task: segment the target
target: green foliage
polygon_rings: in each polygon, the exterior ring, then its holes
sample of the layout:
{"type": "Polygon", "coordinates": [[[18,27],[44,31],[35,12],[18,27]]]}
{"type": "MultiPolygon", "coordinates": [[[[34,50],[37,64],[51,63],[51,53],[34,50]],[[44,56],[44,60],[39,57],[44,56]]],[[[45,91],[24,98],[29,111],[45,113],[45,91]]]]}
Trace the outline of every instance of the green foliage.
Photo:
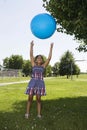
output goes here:
{"type": "MultiPolygon", "coordinates": [[[[44,75],[46,77],[51,76],[52,72],[52,68],[51,65],[48,65],[45,70],[44,75]]],[[[47,58],[43,55],[42,54],[44,61],[45,62],[47,58]]]]}
{"type": "Polygon", "coordinates": [[[12,55],[8,58],[7,56],[3,61],[3,65],[7,68],[14,69],[22,69],[23,61],[23,60],[22,56],[18,55],[12,55]]]}
{"type": "Polygon", "coordinates": [[[75,48],[80,52],[84,50],[84,52],[87,52],[87,45],[83,44],[80,44],[79,47],[75,48]]]}
{"type": "Polygon", "coordinates": [[[31,68],[32,70],[31,62],[29,60],[25,60],[23,65],[22,72],[23,72],[25,76],[30,76],[31,74],[31,68]]]}
{"type": "Polygon", "coordinates": [[[46,68],[45,73],[45,77],[47,77],[51,76],[52,72],[51,64],[50,66],[49,64],[46,68]]]}
{"type": "Polygon", "coordinates": [[[63,75],[67,75],[67,79],[71,74],[79,74],[80,71],[77,65],[75,65],[75,63],[73,55],[71,52],[68,51],[66,52],[65,53],[61,58],[59,66],[59,71],[60,75],[65,76],[63,75]]]}
{"type": "Polygon", "coordinates": [[[46,9],[48,11],[53,15],[56,20],[57,24],[58,24],[57,29],[58,32],[63,32],[67,34],[74,35],[77,40],[83,41],[83,45],[82,46],[77,48],[78,50],[83,51],[81,50],[87,51],[87,0],[43,0],[44,4],[43,5],[46,9]]]}
{"type": "Polygon", "coordinates": [[[80,74],[80,70],[78,66],[76,64],[72,64],[73,72],[73,74],[76,74],[78,76],[80,74]]]}
{"type": "Polygon", "coordinates": [[[59,62],[56,62],[52,68],[53,74],[54,76],[58,76],[59,74],[59,62]]]}
{"type": "Polygon", "coordinates": [[[7,56],[3,61],[3,66],[7,68],[9,68],[9,58],[7,56]]]}

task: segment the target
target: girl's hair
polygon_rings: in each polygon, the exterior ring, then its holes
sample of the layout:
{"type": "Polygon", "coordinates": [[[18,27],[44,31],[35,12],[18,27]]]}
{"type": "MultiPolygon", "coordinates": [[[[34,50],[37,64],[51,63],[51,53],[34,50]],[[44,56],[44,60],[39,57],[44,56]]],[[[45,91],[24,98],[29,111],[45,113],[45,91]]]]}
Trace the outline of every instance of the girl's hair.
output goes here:
{"type": "Polygon", "coordinates": [[[37,55],[34,59],[34,61],[37,65],[37,62],[36,61],[39,56],[41,57],[42,61],[41,66],[44,62],[44,59],[42,55],[37,55]]]}

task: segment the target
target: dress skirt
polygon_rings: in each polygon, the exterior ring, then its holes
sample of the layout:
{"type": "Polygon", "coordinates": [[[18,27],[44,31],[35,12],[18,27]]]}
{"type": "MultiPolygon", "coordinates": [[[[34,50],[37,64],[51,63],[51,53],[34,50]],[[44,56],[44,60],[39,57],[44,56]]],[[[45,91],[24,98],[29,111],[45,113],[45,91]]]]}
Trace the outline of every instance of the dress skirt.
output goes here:
{"type": "Polygon", "coordinates": [[[32,78],[29,82],[25,93],[29,95],[38,95],[42,96],[46,95],[45,85],[44,80],[32,78]]]}

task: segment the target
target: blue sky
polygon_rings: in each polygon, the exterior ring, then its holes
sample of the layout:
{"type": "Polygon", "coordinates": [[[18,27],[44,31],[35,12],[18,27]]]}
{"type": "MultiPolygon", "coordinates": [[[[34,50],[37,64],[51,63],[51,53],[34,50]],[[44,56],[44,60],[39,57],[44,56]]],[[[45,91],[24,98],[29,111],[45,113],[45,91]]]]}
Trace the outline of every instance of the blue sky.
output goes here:
{"type": "MultiPolygon", "coordinates": [[[[54,42],[53,54],[52,59],[50,63],[52,65],[56,62],[60,61],[61,56],[68,50],[72,52],[75,59],[78,60],[83,60],[83,59],[87,60],[87,53],[83,53],[83,52],[80,53],[76,50],[74,49],[80,44],[76,41],[75,41],[73,36],[68,35],[56,32],[55,32],[53,36],[47,39],[42,40],[35,37],[31,32],[30,27],[30,23],[33,17],[38,14],[41,13],[46,13],[46,11],[42,6],[42,0],[4,0],[0,0],[0,64],[2,64],[2,60],[7,57],[11,56],[13,54],[17,54],[22,55],[24,59],[29,59],[29,53],[30,43],[33,39],[35,44],[34,47],[34,55],[41,54],[45,55],[47,58],[49,51],[50,43],[53,42],[54,42]]],[[[81,70],[86,72],[87,70],[87,61],[82,61],[84,62],[76,62],[79,66],[81,70]]]]}

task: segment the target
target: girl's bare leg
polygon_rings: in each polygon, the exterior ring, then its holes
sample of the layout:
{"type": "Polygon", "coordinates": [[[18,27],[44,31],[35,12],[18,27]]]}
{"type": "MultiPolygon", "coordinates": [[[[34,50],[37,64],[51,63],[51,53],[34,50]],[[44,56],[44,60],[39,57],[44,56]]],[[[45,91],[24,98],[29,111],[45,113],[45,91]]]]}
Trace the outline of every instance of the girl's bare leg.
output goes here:
{"type": "Polygon", "coordinates": [[[41,117],[41,96],[40,95],[36,95],[37,107],[38,117],[41,117]]]}
{"type": "Polygon", "coordinates": [[[30,112],[31,105],[33,100],[33,95],[29,95],[28,97],[27,106],[25,117],[27,118],[29,116],[30,112]]]}

